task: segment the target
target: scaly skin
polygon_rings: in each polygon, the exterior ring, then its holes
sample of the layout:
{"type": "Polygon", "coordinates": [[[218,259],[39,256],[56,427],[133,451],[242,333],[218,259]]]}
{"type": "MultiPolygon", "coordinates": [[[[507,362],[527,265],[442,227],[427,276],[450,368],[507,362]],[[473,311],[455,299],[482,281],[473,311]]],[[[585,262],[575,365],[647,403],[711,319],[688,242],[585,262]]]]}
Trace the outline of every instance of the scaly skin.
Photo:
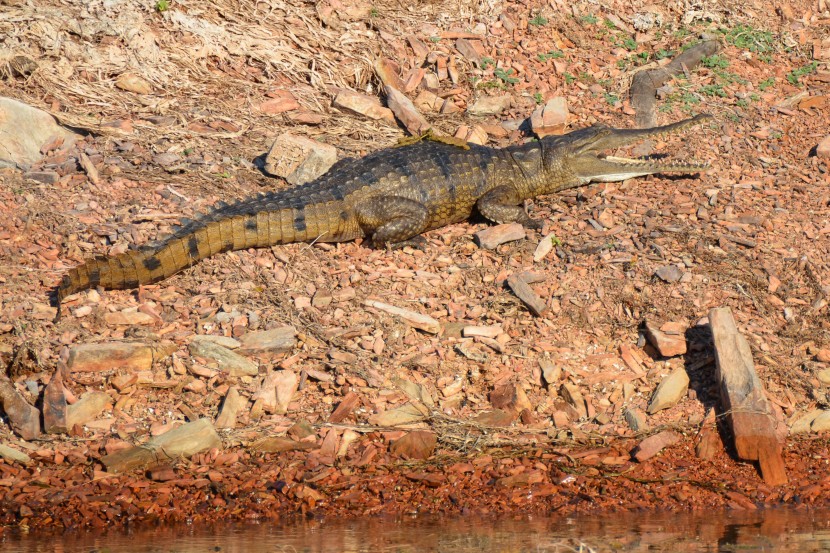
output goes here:
{"type": "Polygon", "coordinates": [[[428,139],[409,145],[377,151],[359,160],[343,159],[317,180],[304,185],[222,205],[197,220],[185,223],[176,233],[159,244],[113,256],[89,260],[64,275],[56,291],[59,319],[61,303],[66,296],[98,285],[106,289],[127,289],[163,280],[219,252],[298,242],[338,242],[370,237],[374,244],[394,247],[408,243],[423,232],[467,219],[474,209],[496,223],[516,222],[539,229],[541,222],[530,219],[521,204],[524,200],[595,182],[611,182],[654,173],[696,173],[708,168],[702,164],[645,161],[598,156],[603,151],[616,148],[650,137],[673,133],[698,124],[711,116],[703,115],[661,127],[629,130],[595,126],[500,150],[471,144],[467,148],[428,139]]]}

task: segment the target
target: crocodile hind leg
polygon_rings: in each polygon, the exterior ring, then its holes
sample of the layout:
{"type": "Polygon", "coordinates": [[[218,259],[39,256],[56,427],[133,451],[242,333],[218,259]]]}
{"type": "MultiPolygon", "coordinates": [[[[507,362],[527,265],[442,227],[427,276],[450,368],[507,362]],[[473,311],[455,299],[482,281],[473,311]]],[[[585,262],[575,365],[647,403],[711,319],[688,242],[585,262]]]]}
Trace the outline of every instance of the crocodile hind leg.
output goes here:
{"type": "Polygon", "coordinates": [[[530,218],[521,204],[523,199],[514,188],[507,186],[498,186],[485,193],[476,203],[477,210],[486,218],[497,223],[506,223],[517,222],[528,228],[535,229],[542,229],[542,221],[530,218]]]}
{"type": "Polygon", "coordinates": [[[422,204],[414,200],[400,196],[377,196],[369,199],[359,205],[355,212],[358,223],[365,233],[370,236],[374,246],[382,246],[395,249],[408,245],[420,246],[423,239],[418,240],[420,234],[427,229],[428,219],[428,209],[422,204]]]}

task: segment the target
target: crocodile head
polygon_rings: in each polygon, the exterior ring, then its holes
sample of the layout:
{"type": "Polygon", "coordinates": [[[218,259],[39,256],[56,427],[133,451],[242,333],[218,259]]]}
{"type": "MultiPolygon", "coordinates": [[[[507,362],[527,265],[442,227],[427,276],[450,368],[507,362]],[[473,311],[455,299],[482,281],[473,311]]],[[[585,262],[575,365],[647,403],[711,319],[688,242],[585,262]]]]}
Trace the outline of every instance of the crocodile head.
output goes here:
{"type": "Polygon", "coordinates": [[[697,125],[711,118],[710,114],[701,114],[691,118],[664,126],[644,129],[616,129],[601,125],[578,130],[566,135],[543,139],[544,163],[545,167],[550,174],[568,174],[568,181],[557,187],[557,190],[583,185],[592,182],[614,182],[655,173],[695,173],[707,170],[709,165],[689,162],[624,158],[604,155],[606,151],[628,145],[649,138],[675,133],[697,125]]]}

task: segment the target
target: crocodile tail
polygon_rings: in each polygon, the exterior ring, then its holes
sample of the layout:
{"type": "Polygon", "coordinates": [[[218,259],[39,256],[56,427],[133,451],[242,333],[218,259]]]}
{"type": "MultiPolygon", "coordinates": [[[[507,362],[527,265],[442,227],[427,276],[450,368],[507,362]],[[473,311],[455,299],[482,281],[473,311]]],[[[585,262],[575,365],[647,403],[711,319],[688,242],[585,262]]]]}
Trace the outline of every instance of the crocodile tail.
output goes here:
{"type": "Polygon", "coordinates": [[[58,311],[55,321],[60,319],[61,302],[69,295],[98,286],[108,289],[129,289],[163,280],[217,253],[243,249],[314,240],[318,238],[328,242],[327,236],[336,235],[338,229],[332,230],[332,217],[325,217],[331,210],[307,206],[301,209],[289,208],[261,211],[251,214],[228,214],[233,206],[227,206],[184,226],[177,232],[156,246],[150,246],[116,255],[91,259],[72,269],[64,275],[55,292],[58,311]]]}

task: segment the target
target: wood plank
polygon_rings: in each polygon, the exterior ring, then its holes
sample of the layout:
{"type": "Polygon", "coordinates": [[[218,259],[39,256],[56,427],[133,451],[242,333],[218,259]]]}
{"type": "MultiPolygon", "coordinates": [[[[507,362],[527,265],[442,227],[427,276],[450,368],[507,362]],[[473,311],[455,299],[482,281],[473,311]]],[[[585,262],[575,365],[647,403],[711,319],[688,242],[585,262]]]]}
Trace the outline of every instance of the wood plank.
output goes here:
{"type": "Polygon", "coordinates": [[[755,369],[750,347],[747,341],[739,332],[729,308],[715,308],[709,312],[709,323],[713,335],[721,402],[732,430],[736,451],[741,459],[758,461],[764,481],[770,485],[780,485],[787,482],[786,471],[781,453],[783,446],[776,433],[776,422],[755,369]]]}

